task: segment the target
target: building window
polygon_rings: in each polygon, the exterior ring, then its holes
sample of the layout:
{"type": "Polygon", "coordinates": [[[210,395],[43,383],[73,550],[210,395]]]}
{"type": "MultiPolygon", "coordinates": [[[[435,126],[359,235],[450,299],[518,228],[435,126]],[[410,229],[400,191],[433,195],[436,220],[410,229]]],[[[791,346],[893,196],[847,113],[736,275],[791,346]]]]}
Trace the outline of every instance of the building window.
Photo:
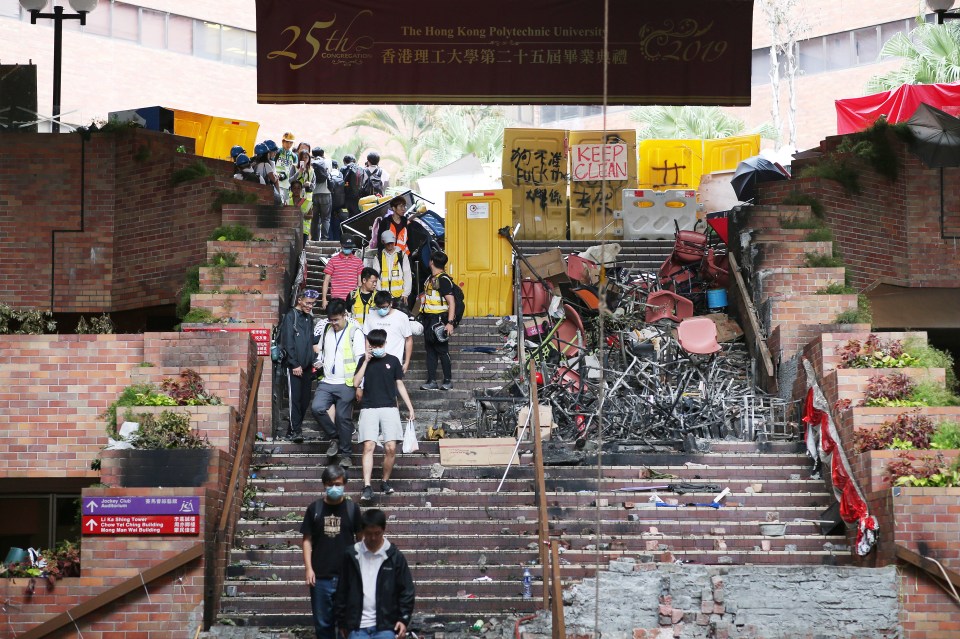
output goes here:
{"type": "MultiPolygon", "coordinates": [[[[108,2],[103,2],[98,5],[97,9],[87,14],[83,31],[90,34],[105,36],[109,37],[111,34],[111,16],[113,5],[108,2]]],[[[79,25],[79,21],[66,21],[69,22],[75,22],[79,25]]]]}
{"type": "Polygon", "coordinates": [[[810,74],[823,72],[826,67],[823,38],[816,38],[810,40],[799,42],[799,68],[803,73],[810,74]]]}
{"type": "Polygon", "coordinates": [[[222,46],[222,61],[232,64],[243,65],[246,60],[246,39],[244,31],[233,27],[223,26],[221,30],[222,46]]]}
{"type": "Polygon", "coordinates": [[[193,53],[193,20],[181,16],[169,15],[167,21],[167,48],[172,51],[189,55],[193,53]]]}
{"type": "Polygon", "coordinates": [[[869,64],[878,61],[880,51],[878,27],[875,26],[867,28],[861,29],[854,31],[854,44],[856,60],[856,64],[869,64]]]}
{"type": "Polygon", "coordinates": [[[221,56],[221,25],[203,21],[194,21],[194,54],[199,57],[214,60],[219,60],[221,56]]]}
{"type": "Polygon", "coordinates": [[[827,70],[837,70],[849,68],[856,65],[854,54],[854,49],[851,31],[842,33],[828,35],[823,38],[825,49],[825,60],[827,70]]]}
{"type": "Polygon", "coordinates": [[[19,0],[0,0],[0,16],[19,18],[20,16],[20,9],[19,0]]]}
{"type": "Polygon", "coordinates": [[[117,3],[112,6],[112,37],[118,39],[127,40],[135,42],[139,42],[139,12],[137,8],[131,5],[117,3]]]}
{"type": "Polygon", "coordinates": [[[12,547],[41,549],[54,548],[58,542],[79,539],[81,533],[80,498],[78,494],[15,495],[7,495],[0,497],[0,509],[4,514],[4,522],[3,531],[0,535],[0,549],[6,550],[12,547]]]}
{"type": "Polygon", "coordinates": [[[166,14],[146,9],[141,9],[140,22],[140,43],[148,47],[160,49],[166,48],[166,14]]]}
{"type": "Polygon", "coordinates": [[[255,67],[257,62],[256,36],[254,32],[246,32],[246,65],[255,67]]]}

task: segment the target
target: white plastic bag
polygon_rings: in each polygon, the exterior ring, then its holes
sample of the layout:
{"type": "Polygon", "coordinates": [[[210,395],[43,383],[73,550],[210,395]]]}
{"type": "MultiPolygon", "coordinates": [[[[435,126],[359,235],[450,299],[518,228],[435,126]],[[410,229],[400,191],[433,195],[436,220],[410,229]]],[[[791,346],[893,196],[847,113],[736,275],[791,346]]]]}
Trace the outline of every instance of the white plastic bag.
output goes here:
{"type": "Polygon", "coordinates": [[[415,422],[412,420],[408,420],[406,424],[402,446],[402,453],[407,454],[418,451],[419,447],[416,433],[415,422]]]}

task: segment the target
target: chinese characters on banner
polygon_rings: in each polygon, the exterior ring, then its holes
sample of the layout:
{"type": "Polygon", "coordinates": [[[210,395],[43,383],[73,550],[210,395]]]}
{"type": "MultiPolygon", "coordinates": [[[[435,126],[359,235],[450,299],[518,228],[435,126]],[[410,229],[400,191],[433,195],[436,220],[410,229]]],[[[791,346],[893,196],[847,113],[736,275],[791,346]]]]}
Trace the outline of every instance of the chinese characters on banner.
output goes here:
{"type": "Polygon", "coordinates": [[[282,0],[257,0],[258,102],[267,103],[602,104],[604,99],[603,68],[608,70],[608,102],[615,104],[688,104],[749,105],[753,0],[677,0],[667,3],[610,0],[609,32],[605,48],[603,4],[560,0],[495,1],[453,4],[445,0],[421,0],[415,4],[383,0],[320,0],[306,4],[282,0]]]}

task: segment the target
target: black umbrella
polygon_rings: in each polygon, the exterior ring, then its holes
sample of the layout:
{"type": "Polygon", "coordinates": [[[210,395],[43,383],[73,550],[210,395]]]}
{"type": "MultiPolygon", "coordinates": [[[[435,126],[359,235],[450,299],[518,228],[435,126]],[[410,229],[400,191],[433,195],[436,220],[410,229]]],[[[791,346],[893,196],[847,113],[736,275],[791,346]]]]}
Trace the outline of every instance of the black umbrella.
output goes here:
{"type": "Polygon", "coordinates": [[[790,178],[774,163],[759,156],[755,156],[740,162],[731,181],[731,185],[740,201],[745,202],[756,200],[757,195],[757,183],[785,180],[790,178]]]}
{"type": "Polygon", "coordinates": [[[941,110],[922,102],[913,115],[906,123],[915,138],[909,147],[929,168],[956,167],[960,166],[960,119],[950,115],[941,110]]]}

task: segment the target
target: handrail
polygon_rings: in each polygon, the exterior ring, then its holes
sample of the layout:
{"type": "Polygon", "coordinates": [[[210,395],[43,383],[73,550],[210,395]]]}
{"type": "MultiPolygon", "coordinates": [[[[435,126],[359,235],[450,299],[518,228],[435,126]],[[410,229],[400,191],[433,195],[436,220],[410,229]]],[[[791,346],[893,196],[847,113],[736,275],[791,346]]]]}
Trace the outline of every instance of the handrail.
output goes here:
{"type": "Polygon", "coordinates": [[[771,354],[765,340],[763,338],[761,329],[757,319],[757,312],[743,278],[735,255],[731,251],[728,255],[730,271],[734,277],[739,298],[742,300],[745,309],[746,321],[743,327],[748,348],[752,346],[751,353],[762,365],[767,379],[774,383],[778,382],[776,376],[771,354]]]}
{"type": "Polygon", "coordinates": [[[138,574],[86,601],[67,610],[17,636],[20,639],[39,639],[48,635],[63,627],[76,622],[83,617],[103,607],[161,577],[201,557],[204,551],[204,543],[197,543],[188,549],[138,574]]]}
{"type": "Polygon", "coordinates": [[[264,362],[264,357],[258,356],[250,391],[248,395],[241,429],[238,440],[238,447],[233,462],[229,481],[223,507],[216,530],[217,538],[221,536],[227,525],[235,496],[239,486],[239,477],[250,426],[253,408],[257,398],[264,362]]]}
{"type": "Polygon", "coordinates": [[[960,606],[960,599],[957,590],[960,585],[960,574],[944,566],[936,560],[919,554],[899,545],[895,545],[896,557],[922,570],[934,579],[948,595],[960,606]]]}

